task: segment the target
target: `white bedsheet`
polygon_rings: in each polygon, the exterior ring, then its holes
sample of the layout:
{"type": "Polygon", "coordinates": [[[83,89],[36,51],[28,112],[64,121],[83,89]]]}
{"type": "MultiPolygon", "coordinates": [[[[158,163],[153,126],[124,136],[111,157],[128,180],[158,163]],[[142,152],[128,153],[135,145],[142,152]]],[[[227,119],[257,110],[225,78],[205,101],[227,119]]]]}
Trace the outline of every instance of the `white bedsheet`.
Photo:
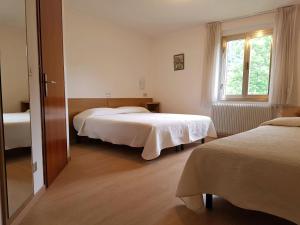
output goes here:
{"type": "Polygon", "coordinates": [[[31,145],[31,133],[30,120],[30,116],[29,112],[24,112],[26,113],[5,113],[3,114],[4,126],[5,146],[5,150],[7,150],[17,148],[30,147],[31,145]]]}
{"type": "Polygon", "coordinates": [[[90,138],[99,139],[115,144],[127,145],[133,147],[144,147],[142,158],[148,160],[156,159],[159,156],[162,149],[179,145],[190,143],[209,136],[216,137],[216,132],[211,118],[203,116],[193,115],[170,114],[156,113],[129,113],[127,114],[99,115],[90,115],[79,119],[75,117],[73,122],[79,136],[86,136],[90,138]]]}

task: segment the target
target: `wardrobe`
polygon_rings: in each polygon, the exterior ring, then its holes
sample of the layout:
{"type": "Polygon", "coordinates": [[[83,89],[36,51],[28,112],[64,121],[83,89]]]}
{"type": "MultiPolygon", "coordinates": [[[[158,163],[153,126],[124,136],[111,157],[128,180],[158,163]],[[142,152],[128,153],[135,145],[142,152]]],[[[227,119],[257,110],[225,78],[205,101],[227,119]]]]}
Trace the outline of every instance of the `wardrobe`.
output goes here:
{"type": "Polygon", "coordinates": [[[38,195],[42,194],[64,168],[67,162],[66,107],[64,71],[63,36],[62,11],[62,0],[0,0],[0,106],[0,134],[1,214],[1,223],[7,225],[20,218],[21,212],[28,207],[30,202],[38,195]]]}

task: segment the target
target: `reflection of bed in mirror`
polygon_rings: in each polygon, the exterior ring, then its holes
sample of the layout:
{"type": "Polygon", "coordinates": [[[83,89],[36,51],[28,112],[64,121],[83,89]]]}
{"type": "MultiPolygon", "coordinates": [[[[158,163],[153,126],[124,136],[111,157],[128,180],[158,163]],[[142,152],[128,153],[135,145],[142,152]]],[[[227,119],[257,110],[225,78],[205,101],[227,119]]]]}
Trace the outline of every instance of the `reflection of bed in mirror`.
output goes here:
{"type": "Polygon", "coordinates": [[[3,116],[5,135],[5,150],[19,149],[30,148],[31,146],[31,131],[30,118],[30,114],[28,110],[27,112],[19,113],[4,113],[3,116]]]}

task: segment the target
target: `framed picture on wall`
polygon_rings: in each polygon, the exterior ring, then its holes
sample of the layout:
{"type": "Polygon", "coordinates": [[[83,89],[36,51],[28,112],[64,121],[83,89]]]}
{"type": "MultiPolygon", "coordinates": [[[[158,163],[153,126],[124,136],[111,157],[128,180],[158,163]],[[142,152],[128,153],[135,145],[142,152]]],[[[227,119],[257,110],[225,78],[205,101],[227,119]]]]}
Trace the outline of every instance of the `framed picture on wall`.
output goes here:
{"type": "Polygon", "coordinates": [[[176,54],[178,55],[174,55],[174,71],[183,70],[184,70],[184,54],[176,54]]]}

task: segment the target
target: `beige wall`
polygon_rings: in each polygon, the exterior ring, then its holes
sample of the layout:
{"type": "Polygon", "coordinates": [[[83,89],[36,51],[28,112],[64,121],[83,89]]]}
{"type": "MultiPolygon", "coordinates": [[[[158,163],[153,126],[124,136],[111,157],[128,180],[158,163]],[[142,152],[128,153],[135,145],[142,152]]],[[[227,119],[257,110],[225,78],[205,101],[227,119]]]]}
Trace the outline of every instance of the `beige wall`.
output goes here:
{"type": "Polygon", "coordinates": [[[91,17],[88,15],[72,8],[71,0],[64,1],[64,32],[65,58],[67,81],[68,91],[67,93],[69,98],[84,97],[105,97],[110,95],[112,97],[142,97],[144,92],[151,96],[151,89],[149,68],[151,65],[150,51],[151,43],[150,39],[143,35],[130,30],[103,21],[95,17],[91,17]],[[146,85],[145,90],[140,90],[139,83],[140,79],[145,80],[146,85]]]}
{"type": "Polygon", "coordinates": [[[0,40],[1,64],[2,86],[3,104],[3,108],[4,112],[20,112],[21,101],[28,101],[29,90],[28,87],[28,72],[27,68],[26,45],[26,32],[25,28],[21,27],[12,27],[0,25],[0,40]]]}
{"type": "MultiPolygon", "coordinates": [[[[142,97],[144,92],[161,103],[162,112],[187,113],[196,114],[200,113],[200,92],[205,50],[206,32],[205,25],[199,25],[190,29],[182,30],[152,39],[128,29],[105,22],[98,18],[92,18],[79,10],[71,8],[71,0],[65,0],[64,25],[66,68],[68,90],[67,93],[69,97],[106,97],[107,92],[112,97],[142,97]],[[185,70],[175,72],[173,68],[173,54],[185,53],[185,70]],[[141,78],[146,79],[146,90],[140,90],[138,83],[141,78]]],[[[274,13],[230,21],[223,23],[222,30],[225,35],[273,27],[274,13]]],[[[299,77],[296,84],[300,85],[299,77]]],[[[298,78],[300,75],[300,64],[299,69],[298,78]]],[[[300,90],[298,94],[300,103],[300,90]]],[[[299,56],[300,54],[300,43],[299,45],[299,56]]]]}
{"type": "Polygon", "coordinates": [[[265,14],[246,18],[242,19],[233,20],[222,23],[222,29],[223,35],[228,35],[240,33],[262,29],[264,29],[273,28],[274,18],[274,14],[272,13],[267,13],[269,14],[265,14]]]}
{"type": "Polygon", "coordinates": [[[165,36],[154,41],[153,46],[153,54],[152,58],[156,61],[153,64],[154,70],[151,72],[154,80],[154,98],[161,102],[161,107],[163,112],[189,113],[196,114],[200,113],[199,103],[200,99],[201,78],[205,45],[206,32],[205,25],[188,30],[184,30],[165,36]],[[173,55],[183,53],[185,54],[185,69],[181,71],[174,71],[173,62],[173,55]]]}
{"type": "MultiPolygon", "coordinates": [[[[203,71],[203,59],[205,52],[205,46],[206,34],[204,25],[199,25],[198,27],[173,33],[157,39],[153,42],[153,54],[152,58],[156,60],[153,64],[156,69],[152,70],[152,74],[154,82],[154,98],[161,102],[162,110],[163,112],[186,113],[196,114],[200,112],[200,101],[201,97],[200,93],[201,83],[201,79],[203,71]],[[186,70],[174,72],[173,69],[172,59],[173,55],[180,53],[185,53],[186,70]]],[[[237,20],[230,21],[223,23],[222,28],[223,32],[225,35],[265,28],[272,28],[274,19],[274,14],[270,13],[270,14],[263,15],[237,20]]],[[[300,88],[300,62],[298,65],[298,77],[297,84],[300,88]]],[[[298,92],[298,96],[299,104],[300,106],[300,92],[298,92]]],[[[300,55],[300,35],[299,37],[299,57],[300,55]]]]}

